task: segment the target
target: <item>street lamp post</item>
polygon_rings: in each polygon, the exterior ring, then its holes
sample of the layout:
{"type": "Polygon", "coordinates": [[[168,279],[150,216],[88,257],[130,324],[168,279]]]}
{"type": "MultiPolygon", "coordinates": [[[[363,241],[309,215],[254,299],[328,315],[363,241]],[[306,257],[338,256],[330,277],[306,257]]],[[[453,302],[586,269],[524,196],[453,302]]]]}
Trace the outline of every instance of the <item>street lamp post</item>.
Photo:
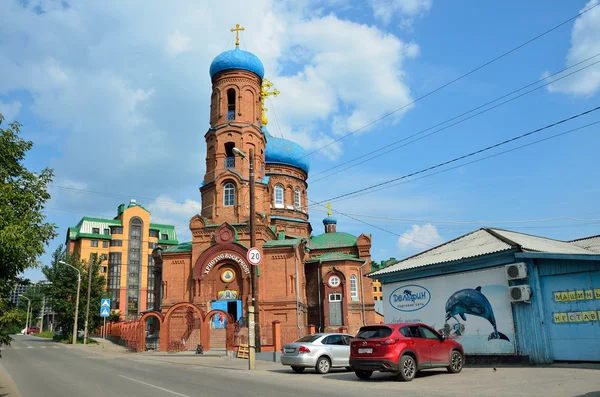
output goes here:
{"type": "Polygon", "coordinates": [[[78,279],[77,292],[75,310],[75,314],[73,331],[73,335],[72,344],[75,345],[76,343],[77,333],[78,313],[79,299],[80,293],[81,275],[80,270],[73,266],[63,261],[59,261],[59,264],[62,264],[70,267],[74,269],[78,272],[78,279]]]}
{"type": "Polygon", "coordinates": [[[28,304],[26,318],[26,323],[25,334],[28,334],[29,322],[30,304],[31,303],[30,299],[21,294],[19,294],[19,296],[28,300],[28,304]]]}
{"type": "MultiPolygon", "coordinates": [[[[249,166],[250,209],[249,229],[250,235],[250,248],[255,247],[254,219],[255,209],[255,194],[254,157],[254,153],[253,149],[249,149],[249,158],[247,158],[246,154],[237,148],[232,148],[234,153],[248,160],[249,166]]],[[[257,292],[257,287],[256,266],[251,266],[251,290],[252,304],[254,311],[255,322],[260,325],[259,314],[259,306],[257,292]]],[[[254,332],[254,352],[258,349],[260,352],[260,332],[254,332]]],[[[249,323],[249,340],[250,338],[250,327],[254,325],[249,323]]],[[[249,363],[252,370],[253,364],[249,363]]]]}

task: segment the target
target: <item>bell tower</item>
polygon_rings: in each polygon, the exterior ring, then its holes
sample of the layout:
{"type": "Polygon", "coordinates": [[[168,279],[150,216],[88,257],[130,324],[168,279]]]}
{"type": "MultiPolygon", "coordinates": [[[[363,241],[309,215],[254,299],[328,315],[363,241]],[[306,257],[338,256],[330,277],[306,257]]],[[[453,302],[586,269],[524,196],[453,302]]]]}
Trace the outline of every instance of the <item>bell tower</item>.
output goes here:
{"type": "Polygon", "coordinates": [[[205,137],[207,147],[205,176],[200,190],[202,198],[202,216],[209,219],[211,223],[239,223],[247,221],[250,215],[249,208],[249,153],[252,148],[254,155],[255,192],[256,212],[267,213],[269,205],[267,187],[265,180],[265,154],[266,138],[261,131],[261,88],[264,75],[264,68],[261,61],[253,54],[239,48],[239,31],[244,30],[237,25],[231,31],[236,33],[236,48],[217,55],[210,67],[212,86],[210,113],[210,127],[205,137]],[[235,153],[234,148],[244,153],[246,158],[235,153]]]}

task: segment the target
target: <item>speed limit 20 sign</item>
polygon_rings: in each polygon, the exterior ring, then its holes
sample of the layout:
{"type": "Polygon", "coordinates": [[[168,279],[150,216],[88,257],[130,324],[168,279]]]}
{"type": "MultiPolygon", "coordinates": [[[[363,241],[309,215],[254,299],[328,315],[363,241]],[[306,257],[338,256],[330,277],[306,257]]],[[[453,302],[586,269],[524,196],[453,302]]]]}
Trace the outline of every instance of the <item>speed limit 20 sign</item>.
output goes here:
{"type": "Polygon", "coordinates": [[[255,247],[253,247],[248,250],[247,254],[247,258],[251,265],[258,265],[261,263],[262,259],[262,254],[259,248],[255,247]]]}

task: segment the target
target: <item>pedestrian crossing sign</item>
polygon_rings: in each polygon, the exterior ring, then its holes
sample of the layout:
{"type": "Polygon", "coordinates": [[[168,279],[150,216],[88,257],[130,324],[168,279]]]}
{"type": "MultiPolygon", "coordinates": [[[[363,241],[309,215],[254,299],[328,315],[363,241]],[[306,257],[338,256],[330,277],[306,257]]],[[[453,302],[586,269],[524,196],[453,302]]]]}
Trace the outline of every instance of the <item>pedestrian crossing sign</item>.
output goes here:
{"type": "Polygon", "coordinates": [[[110,305],[110,299],[106,298],[105,298],[101,300],[101,307],[108,307],[109,309],[110,305]]]}
{"type": "Polygon", "coordinates": [[[100,316],[103,317],[109,317],[110,313],[109,308],[105,307],[102,307],[100,311],[100,316]]]}

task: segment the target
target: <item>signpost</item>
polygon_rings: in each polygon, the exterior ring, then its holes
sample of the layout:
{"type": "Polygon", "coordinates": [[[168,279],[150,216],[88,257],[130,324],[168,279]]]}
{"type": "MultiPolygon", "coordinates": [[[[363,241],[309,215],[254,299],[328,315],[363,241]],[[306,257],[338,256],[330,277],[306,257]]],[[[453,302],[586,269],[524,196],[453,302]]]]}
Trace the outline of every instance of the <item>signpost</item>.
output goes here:
{"type": "Polygon", "coordinates": [[[100,316],[103,317],[104,323],[102,335],[103,339],[103,346],[104,348],[104,343],[106,331],[106,318],[110,316],[110,301],[112,301],[108,298],[103,298],[101,301],[100,316]]]}
{"type": "Polygon", "coordinates": [[[251,265],[255,265],[255,266],[260,264],[262,260],[262,254],[259,248],[255,247],[253,247],[248,250],[247,254],[247,258],[251,265]]]}

